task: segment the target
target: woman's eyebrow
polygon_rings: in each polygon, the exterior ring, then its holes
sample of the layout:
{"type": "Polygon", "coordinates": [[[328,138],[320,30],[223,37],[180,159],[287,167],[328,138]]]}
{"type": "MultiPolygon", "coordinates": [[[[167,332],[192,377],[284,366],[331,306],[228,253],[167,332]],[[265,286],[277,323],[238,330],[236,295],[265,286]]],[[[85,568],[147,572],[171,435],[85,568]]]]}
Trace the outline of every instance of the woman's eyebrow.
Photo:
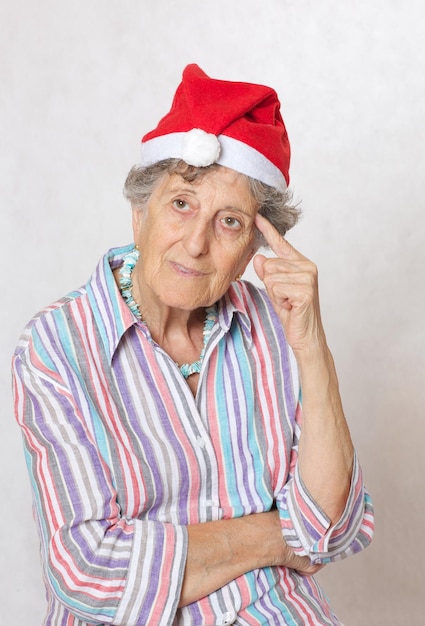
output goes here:
{"type": "Polygon", "coordinates": [[[196,191],[194,190],[193,186],[190,185],[190,183],[179,183],[169,187],[165,192],[166,195],[172,195],[176,193],[191,193],[192,195],[196,195],[196,191]]]}

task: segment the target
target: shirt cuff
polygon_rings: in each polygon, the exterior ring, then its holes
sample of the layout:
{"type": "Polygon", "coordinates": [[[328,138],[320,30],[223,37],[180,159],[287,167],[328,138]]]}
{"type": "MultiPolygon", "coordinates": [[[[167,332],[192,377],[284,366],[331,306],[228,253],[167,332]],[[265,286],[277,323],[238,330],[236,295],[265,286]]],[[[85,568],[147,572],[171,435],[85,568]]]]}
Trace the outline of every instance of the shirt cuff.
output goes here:
{"type": "Polygon", "coordinates": [[[147,624],[151,626],[167,626],[172,623],[177,609],[180,596],[187,553],[187,531],[185,527],[151,521],[132,520],[135,527],[134,531],[132,555],[124,592],[120,602],[113,622],[114,626],[141,626],[147,624]]]}
{"type": "Polygon", "coordinates": [[[364,505],[365,497],[361,469],[355,454],[350,489],[345,509],[337,523],[332,526],[329,518],[311,496],[302,480],[297,465],[292,481],[287,485],[287,489],[278,500],[278,504],[281,520],[282,533],[287,544],[292,547],[297,554],[309,556],[313,562],[324,563],[341,558],[358,549],[350,550],[350,546],[355,540],[361,528],[364,515],[364,505]]]}

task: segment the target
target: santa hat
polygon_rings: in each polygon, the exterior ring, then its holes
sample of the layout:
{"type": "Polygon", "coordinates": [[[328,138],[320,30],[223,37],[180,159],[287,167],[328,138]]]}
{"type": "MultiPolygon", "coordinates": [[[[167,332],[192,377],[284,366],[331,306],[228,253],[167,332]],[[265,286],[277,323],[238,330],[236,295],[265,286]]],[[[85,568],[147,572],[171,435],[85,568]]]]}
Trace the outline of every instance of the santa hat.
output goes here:
{"type": "Polygon", "coordinates": [[[194,63],[185,68],[181,82],[176,91],[170,111],[160,121],[157,127],[142,138],[142,166],[148,166],[167,158],[179,158],[191,165],[203,167],[215,163],[228,167],[283,191],[289,183],[290,146],[284,123],[280,113],[280,105],[276,92],[271,88],[262,85],[213,79],[208,76],[194,63]]]}

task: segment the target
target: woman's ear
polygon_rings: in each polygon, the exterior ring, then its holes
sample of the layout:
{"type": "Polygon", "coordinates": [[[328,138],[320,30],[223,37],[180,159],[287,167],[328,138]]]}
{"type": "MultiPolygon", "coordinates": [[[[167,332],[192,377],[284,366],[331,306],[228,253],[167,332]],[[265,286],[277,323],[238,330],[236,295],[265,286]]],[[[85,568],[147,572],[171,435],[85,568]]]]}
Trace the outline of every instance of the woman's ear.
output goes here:
{"type": "Polygon", "coordinates": [[[133,237],[136,244],[140,235],[143,215],[143,210],[139,207],[132,205],[132,221],[133,237]]]}

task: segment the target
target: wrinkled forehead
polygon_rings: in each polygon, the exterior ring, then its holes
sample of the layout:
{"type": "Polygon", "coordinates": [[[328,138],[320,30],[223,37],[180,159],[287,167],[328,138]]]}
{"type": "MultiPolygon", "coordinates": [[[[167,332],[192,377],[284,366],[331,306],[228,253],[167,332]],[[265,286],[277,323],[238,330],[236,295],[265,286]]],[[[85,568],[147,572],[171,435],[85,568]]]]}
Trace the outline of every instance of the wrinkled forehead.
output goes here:
{"type": "Polygon", "coordinates": [[[212,168],[197,168],[196,172],[189,172],[176,170],[166,172],[164,176],[161,178],[160,185],[161,192],[170,193],[182,191],[199,196],[204,196],[213,195],[220,198],[225,205],[246,207],[249,212],[255,212],[258,207],[258,203],[252,191],[250,180],[247,176],[227,167],[215,164],[212,168]]]}

